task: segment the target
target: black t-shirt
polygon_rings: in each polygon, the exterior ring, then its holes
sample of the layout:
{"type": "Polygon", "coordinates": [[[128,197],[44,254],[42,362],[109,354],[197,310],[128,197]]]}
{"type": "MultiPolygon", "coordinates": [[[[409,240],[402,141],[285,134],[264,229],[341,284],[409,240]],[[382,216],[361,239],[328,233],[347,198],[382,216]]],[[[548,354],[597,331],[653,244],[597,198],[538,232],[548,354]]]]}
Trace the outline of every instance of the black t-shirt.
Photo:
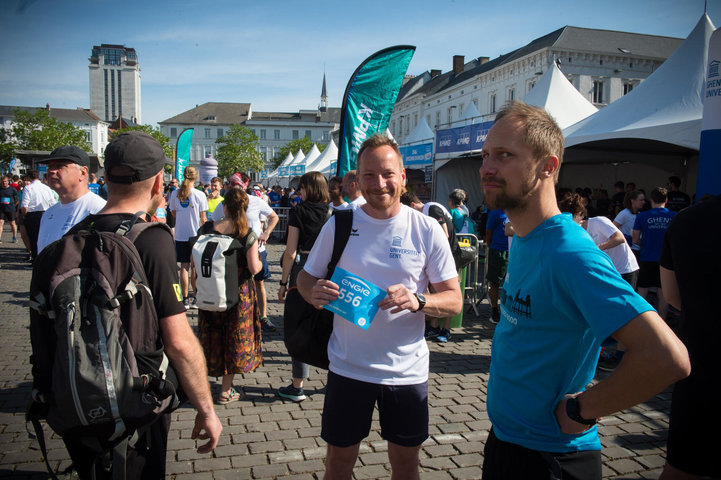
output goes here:
{"type": "Polygon", "coordinates": [[[672,211],[678,212],[687,207],[690,206],[690,197],[686,193],[679,191],[668,191],[667,198],[666,208],[672,211]]]}
{"type": "Polygon", "coordinates": [[[304,202],[289,211],[288,218],[288,225],[300,229],[298,245],[298,250],[306,252],[311,250],[324,224],[329,217],[328,214],[330,206],[324,203],[304,202]]]}
{"type": "Polygon", "coordinates": [[[615,214],[619,213],[619,212],[625,208],[624,205],[624,201],[626,193],[627,192],[618,192],[613,195],[612,200],[615,214]]]}
{"type": "Polygon", "coordinates": [[[721,336],[721,323],[718,318],[719,272],[721,272],[721,258],[718,247],[721,234],[721,195],[686,209],[675,216],[669,225],[664,238],[660,260],[661,266],[674,272],[677,281],[682,304],[682,320],[680,326],[679,336],[689,349],[692,361],[692,374],[698,374],[699,367],[712,370],[716,380],[718,373],[718,341],[721,336]]]}
{"type": "MultiPolygon", "coordinates": [[[[163,228],[149,228],[137,238],[135,244],[146,272],[153,298],[158,318],[160,319],[180,313],[185,312],[179,282],[173,236],[163,228]]],[[[107,214],[103,215],[90,215],[83,222],[92,222],[94,229],[101,231],[115,231],[122,221],[133,219],[133,214],[107,214]]]]}
{"type": "Polygon", "coordinates": [[[14,212],[16,209],[16,205],[18,201],[18,196],[17,192],[13,186],[9,186],[6,188],[0,188],[0,211],[5,212],[14,212]]]}

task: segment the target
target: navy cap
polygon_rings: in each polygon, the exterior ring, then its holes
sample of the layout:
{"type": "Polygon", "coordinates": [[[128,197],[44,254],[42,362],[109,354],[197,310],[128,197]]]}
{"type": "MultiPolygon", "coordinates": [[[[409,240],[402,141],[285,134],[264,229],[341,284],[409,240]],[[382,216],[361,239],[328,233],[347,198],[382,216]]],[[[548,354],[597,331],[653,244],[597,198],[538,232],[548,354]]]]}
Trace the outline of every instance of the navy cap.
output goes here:
{"type": "Polygon", "coordinates": [[[162,170],[167,161],[161,145],[155,138],[143,132],[137,131],[128,131],[119,135],[108,144],[105,151],[105,176],[107,181],[124,184],[129,184],[145,180],[152,177],[162,170]],[[127,167],[123,173],[113,173],[114,168],[121,167],[127,167]],[[128,168],[133,173],[127,173],[128,168]]]}

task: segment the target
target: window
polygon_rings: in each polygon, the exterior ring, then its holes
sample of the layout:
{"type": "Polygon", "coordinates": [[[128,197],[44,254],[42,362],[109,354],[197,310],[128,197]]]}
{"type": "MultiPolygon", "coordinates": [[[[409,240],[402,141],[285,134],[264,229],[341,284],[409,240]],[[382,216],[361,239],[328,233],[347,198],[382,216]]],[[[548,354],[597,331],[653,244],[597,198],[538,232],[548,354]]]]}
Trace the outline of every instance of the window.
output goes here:
{"type": "MultiPolygon", "coordinates": [[[[299,137],[299,131],[297,130],[292,130],[292,138],[293,140],[297,140],[299,137]]],[[[278,138],[280,137],[275,137],[278,138]]]]}
{"type": "Polygon", "coordinates": [[[441,112],[439,111],[436,112],[436,117],[435,126],[437,127],[440,125],[441,121],[441,112]]]}
{"type": "Polygon", "coordinates": [[[634,84],[630,82],[625,82],[623,85],[623,94],[625,95],[632,91],[634,87],[634,84]]]}
{"type": "Polygon", "coordinates": [[[403,120],[403,116],[400,116],[399,119],[399,134],[402,134],[403,130],[403,124],[404,124],[403,120]]]}
{"type": "Polygon", "coordinates": [[[92,142],[92,132],[90,131],[86,131],[86,141],[90,143],[92,142]]]}
{"type": "Polygon", "coordinates": [[[396,123],[394,119],[391,123],[390,128],[391,132],[394,136],[398,134],[396,130],[396,123]]]}
{"type": "Polygon", "coordinates": [[[604,103],[604,97],[603,93],[604,87],[604,82],[600,80],[594,80],[593,83],[593,95],[592,102],[599,104],[604,103]]]}
{"type": "Polygon", "coordinates": [[[490,95],[490,113],[496,113],[496,94],[495,93],[490,95]]]}
{"type": "Polygon", "coordinates": [[[221,128],[217,128],[217,138],[219,138],[223,136],[223,129],[221,128]]]}
{"type": "Polygon", "coordinates": [[[418,124],[418,113],[414,113],[413,116],[413,128],[416,128],[418,124]]]}
{"type": "Polygon", "coordinates": [[[176,138],[177,136],[177,127],[171,127],[170,130],[170,138],[176,138]]]}
{"type": "Polygon", "coordinates": [[[515,97],[515,88],[510,88],[508,91],[507,100],[509,101],[513,101],[515,97]]]}
{"type": "Polygon", "coordinates": [[[257,133],[255,129],[251,129],[251,132],[252,134],[257,136],[257,133]]]}
{"type": "Polygon", "coordinates": [[[280,140],[280,131],[279,129],[275,129],[274,132],[274,139],[276,140],[280,140]]]}
{"type": "Polygon", "coordinates": [[[312,138],[312,134],[311,130],[305,130],[305,137],[310,138],[312,138]]]}
{"type": "Polygon", "coordinates": [[[204,158],[210,155],[212,155],[212,146],[210,145],[206,145],[202,148],[204,149],[204,154],[203,156],[204,158]]]}
{"type": "Polygon", "coordinates": [[[322,136],[321,140],[324,141],[329,141],[330,139],[330,132],[326,131],[325,130],[322,134],[322,136]]]}
{"type": "Polygon", "coordinates": [[[209,128],[204,128],[204,138],[209,139],[211,138],[211,129],[209,128]]]}
{"type": "Polygon", "coordinates": [[[265,129],[261,129],[260,132],[260,139],[266,139],[266,131],[265,129]]]}

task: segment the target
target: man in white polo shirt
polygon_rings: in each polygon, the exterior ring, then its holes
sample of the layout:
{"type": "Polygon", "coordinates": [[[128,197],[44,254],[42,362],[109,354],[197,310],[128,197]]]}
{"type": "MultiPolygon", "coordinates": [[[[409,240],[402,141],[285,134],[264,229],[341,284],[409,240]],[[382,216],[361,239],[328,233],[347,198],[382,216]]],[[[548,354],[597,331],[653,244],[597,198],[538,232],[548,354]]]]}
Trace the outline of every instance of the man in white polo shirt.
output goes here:
{"type": "Polygon", "coordinates": [[[39,179],[39,174],[37,170],[33,169],[28,171],[26,175],[30,179],[30,183],[23,188],[22,193],[22,197],[20,205],[20,213],[23,217],[23,222],[21,229],[25,228],[29,244],[25,246],[29,249],[29,255],[28,260],[32,261],[37,255],[38,251],[37,246],[39,229],[42,216],[45,211],[57,202],[55,195],[51,189],[39,179]]]}

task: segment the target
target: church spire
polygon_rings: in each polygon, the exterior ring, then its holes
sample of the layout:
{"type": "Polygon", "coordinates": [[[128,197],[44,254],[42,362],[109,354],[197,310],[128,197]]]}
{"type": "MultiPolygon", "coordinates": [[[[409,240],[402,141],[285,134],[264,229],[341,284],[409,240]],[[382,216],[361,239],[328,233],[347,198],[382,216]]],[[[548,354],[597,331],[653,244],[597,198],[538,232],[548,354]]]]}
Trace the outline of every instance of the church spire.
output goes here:
{"type": "Polygon", "coordinates": [[[326,84],[326,76],[324,71],[324,73],[322,87],[320,109],[319,107],[320,112],[327,112],[328,100],[326,84]]]}

